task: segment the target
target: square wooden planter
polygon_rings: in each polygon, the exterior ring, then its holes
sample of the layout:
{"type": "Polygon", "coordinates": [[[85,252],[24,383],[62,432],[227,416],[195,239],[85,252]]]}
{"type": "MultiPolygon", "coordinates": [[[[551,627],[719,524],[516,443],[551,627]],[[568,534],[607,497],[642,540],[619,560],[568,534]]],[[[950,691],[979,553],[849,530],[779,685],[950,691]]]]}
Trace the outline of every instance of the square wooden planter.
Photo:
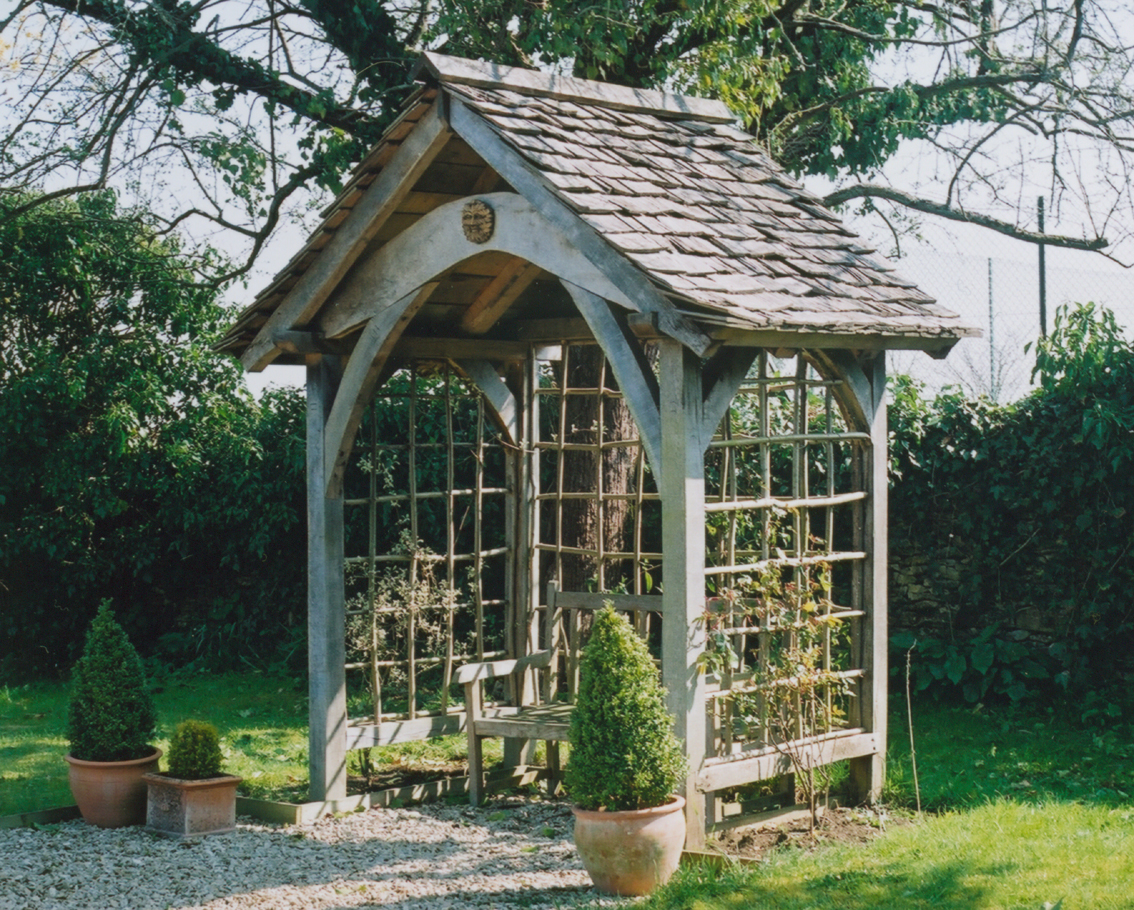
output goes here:
{"type": "Polygon", "coordinates": [[[199,780],[183,780],[159,773],[144,774],[147,787],[147,829],[163,835],[178,838],[188,838],[230,832],[235,829],[236,789],[243,779],[235,776],[224,776],[199,780]]]}

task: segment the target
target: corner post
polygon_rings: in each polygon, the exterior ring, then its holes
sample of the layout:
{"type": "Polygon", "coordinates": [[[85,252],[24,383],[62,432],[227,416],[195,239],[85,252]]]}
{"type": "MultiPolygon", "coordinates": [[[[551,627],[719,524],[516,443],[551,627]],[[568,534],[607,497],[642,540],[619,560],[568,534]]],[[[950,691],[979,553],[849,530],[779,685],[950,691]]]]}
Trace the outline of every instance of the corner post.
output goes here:
{"type": "Polygon", "coordinates": [[[313,801],[337,800],[346,797],[346,737],[347,715],[345,689],[345,615],[343,567],[344,551],[344,517],[341,491],[332,497],[327,494],[326,427],[342,373],[339,357],[312,355],[307,359],[307,471],[308,550],[309,798],[313,801]]]}
{"type": "Polygon", "coordinates": [[[885,778],[885,755],[887,739],[888,631],[888,432],[886,397],[886,368],[884,352],[878,352],[871,363],[863,364],[870,390],[870,400],[859,402],[869,424],[871,440],[870,459],[866,468],[866,485],[868,493],[864,539],[869,549],[869,563],[864,579],[865,601],[869,606],[869,617],[862,630],[862,659],[866,677],[860,708],[863,726],[875,737],[876,753],[850,761],[851,787],[859,799],[872,803],[880,800],[885,778]]]}
{"type": "Polygon", "coordinates": [[[662,502],[663,567],[662,680],[668,691],[669,708],[675,719],[675,733],[684,743],[689,772],[679,790],[686,800],[687,849],[697,849],[704,845],[706,829],[706,799],[694,784],[706,756],[706,713],[705,682],[698,663],[704,648],[703,612],[705,591],[704,466],[701,438],[703,399],[700,359],[675,340],[660,340],[661,449],[662,477],[660,486],[662,502]]]}

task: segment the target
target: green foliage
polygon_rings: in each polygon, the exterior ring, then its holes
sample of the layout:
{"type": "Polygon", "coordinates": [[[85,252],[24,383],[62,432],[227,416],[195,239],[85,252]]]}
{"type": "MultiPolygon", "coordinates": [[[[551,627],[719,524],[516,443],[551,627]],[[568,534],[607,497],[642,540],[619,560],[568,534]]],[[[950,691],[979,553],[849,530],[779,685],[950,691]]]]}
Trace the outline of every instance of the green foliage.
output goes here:
{"type": "Polygon", "coordinates": [[[959,121],[994,122],[1003,118],[1008,101],[992,87],[965,80],[963,72],[943,73],[935,85],[924,86],[906,80],[885,87],[872,75],[871,66],[917,33],[928,38],[937,15],[923,7],[913,14],[910,4],[888,0],[840,4],[788,4],[766,0],[750,3],[709,0],[675,3],[658,0],[629,4],[606,2],[583,4],[570,0],[551,0],[537,4],[508,0],[442,0],[437,31],[448,34],[447,52],[517,64],[535,62],[572,67],[573,75],[642,87],[664,86],[726,101],[779,162],[795,172],[829,176],[870,174],[893,155],[902,140],[927,138],[943,125],[959,121]]]}
{"type": "Polygon", "coordinates": [[[609,605],[595,615],[591,637],[581,656],[580,682],[569,734],[571,752],[564,779],[570,797],[583,809],[631,810],[665,805],[683,775],[685,764],[681,747],[672,731],[672,719],[666,707],[665,695],[646,645],[609,605]]]}
{"type": "Polygon", "coordinates": [[[0,662],[26,672],[61,671],[73,661],[84,629],[101,597],[114,596],[121,620],[143,653],[161,652],[180,662],[208,653],[231,660],[236,647],[267,655],[302,617],[303,547],[303,405],[301,394],[278,393],[256,403],[247,392],[238,365],[209,349],[228,319],[214,292],[198,285],[176,242],[159,237],[143,216],[119,210],[112,194],[95,194],[10,216],[24,197],[0,197],[0,434],[0,578],[0,662]]]}
{"type": "Polygon", "coordinates": [[[184,780],[198,780],[222,776],[223,761],[217,729],[210,724],[194,720],[187,720],[178,724],[171,739],[168,754],[168,772],[172,777],[184,780]]]}
{"type": "MultiPolygon", "coordinates": [[[[925,689],[931,680],[958,688],[971,702],[999,694],[1013,699],[1064,692],[1080,702],[1089,691],[1117,692],[1134,672],[1134,610],[1128,594],[1134,585],[1134,555],[1130,547],[1134,490],[1134,351],[1107,311],[1089,304],[1059,311],[1052,335],[1037,348],[1037,369],[1042,375],[1041,389],[1014,405],[1000,406],[947,392],[928,403],[907,383],[897,385],[892,410],[891,541],[898,547],[911,543],[929,559],[930,569],[950,561],[962,568],[952,590],[956,605],[947,632],[916,630],[920,641],[914,656],[916,684],[925,689]],[[1038,635],[1021,636],[1010,631],[1023,615],[1038,635]]],[[[893,621],[900,630],[902,619],[899,603],[893,621]]],[[[910,644],[908,636],[897,643],[903,649],[910,644]]]]}
{"type": "MultiPolygon", "coordinates": [[[[993,623],[971,636],[959,641],[949,641],[928,635],[918,635],[910,631],[903,631],[891,637],[891,649],[904,653],[912,649],[917,659],[911,661],[911,688],[918,693],[925,692],[937,699],[959,690],[966,702],[974,704],[992,699],[1018,702],[1033,696],[1052,678],[1051,661],[1045,650],[1030,647],[1001,633],[1001,623],[993,623]]],[[[905,673],[905,660],[896,662],[890,674],[897,680],[905,673]]]]}
{"type": "Polygon", "coordinates": [[[82,656],[74,668],[73,691],[68,713],[68,736],[72,756],[86,761],[121,761],[144,757],[153,751],[152,741],[156,727],[156,710],[146,686],[140,658],[123,630],[115,620],[109,602],[103,602],[89,629],[82,656]]]}

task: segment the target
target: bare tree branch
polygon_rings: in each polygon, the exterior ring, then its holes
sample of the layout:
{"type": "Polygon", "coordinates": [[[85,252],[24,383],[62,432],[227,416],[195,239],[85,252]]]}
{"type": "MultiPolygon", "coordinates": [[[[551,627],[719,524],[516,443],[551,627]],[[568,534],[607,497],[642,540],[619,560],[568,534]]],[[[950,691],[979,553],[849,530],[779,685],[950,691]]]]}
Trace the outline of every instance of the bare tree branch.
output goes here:
{"type": "Polygon", "coordinates": [[[1013,238],[1033,243],[1043,243],[1049,246],[1088,251],[1099,251],[1105,249],[1110,243],[1104,238],[1083,239],[1030,231],[988,216],[929,201],[890,187],[865,184],[861,184],[833,191],[822,199],[825,205],[836,206],[858,198],[880,198],[914,210],[956,221],[978,225],[1013,238]]]}

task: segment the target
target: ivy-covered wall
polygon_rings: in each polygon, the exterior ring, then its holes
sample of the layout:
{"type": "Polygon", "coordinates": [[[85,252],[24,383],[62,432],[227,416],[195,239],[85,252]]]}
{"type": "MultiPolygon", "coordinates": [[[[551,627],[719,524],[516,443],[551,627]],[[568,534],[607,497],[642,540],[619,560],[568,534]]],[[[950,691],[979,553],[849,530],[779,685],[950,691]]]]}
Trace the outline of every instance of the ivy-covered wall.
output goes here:
{"type": "Polygon", "coordinates": [[[971,702],[997,696],[1020,699],[1065,693],[1092,699],[1123,688],[1134,676],[1134,353],[1108,312],[1087,304],[1059,314],[1054,331],[1036,352],[1041,388],[1021,401],[1004,407],[947,393],[929,402],[908,380],[895,380],[891,416],[891,631],[896,663],[904,673],[904,654],[911,648],[916,687],[937,692],[958,691],[971,702]]]}

